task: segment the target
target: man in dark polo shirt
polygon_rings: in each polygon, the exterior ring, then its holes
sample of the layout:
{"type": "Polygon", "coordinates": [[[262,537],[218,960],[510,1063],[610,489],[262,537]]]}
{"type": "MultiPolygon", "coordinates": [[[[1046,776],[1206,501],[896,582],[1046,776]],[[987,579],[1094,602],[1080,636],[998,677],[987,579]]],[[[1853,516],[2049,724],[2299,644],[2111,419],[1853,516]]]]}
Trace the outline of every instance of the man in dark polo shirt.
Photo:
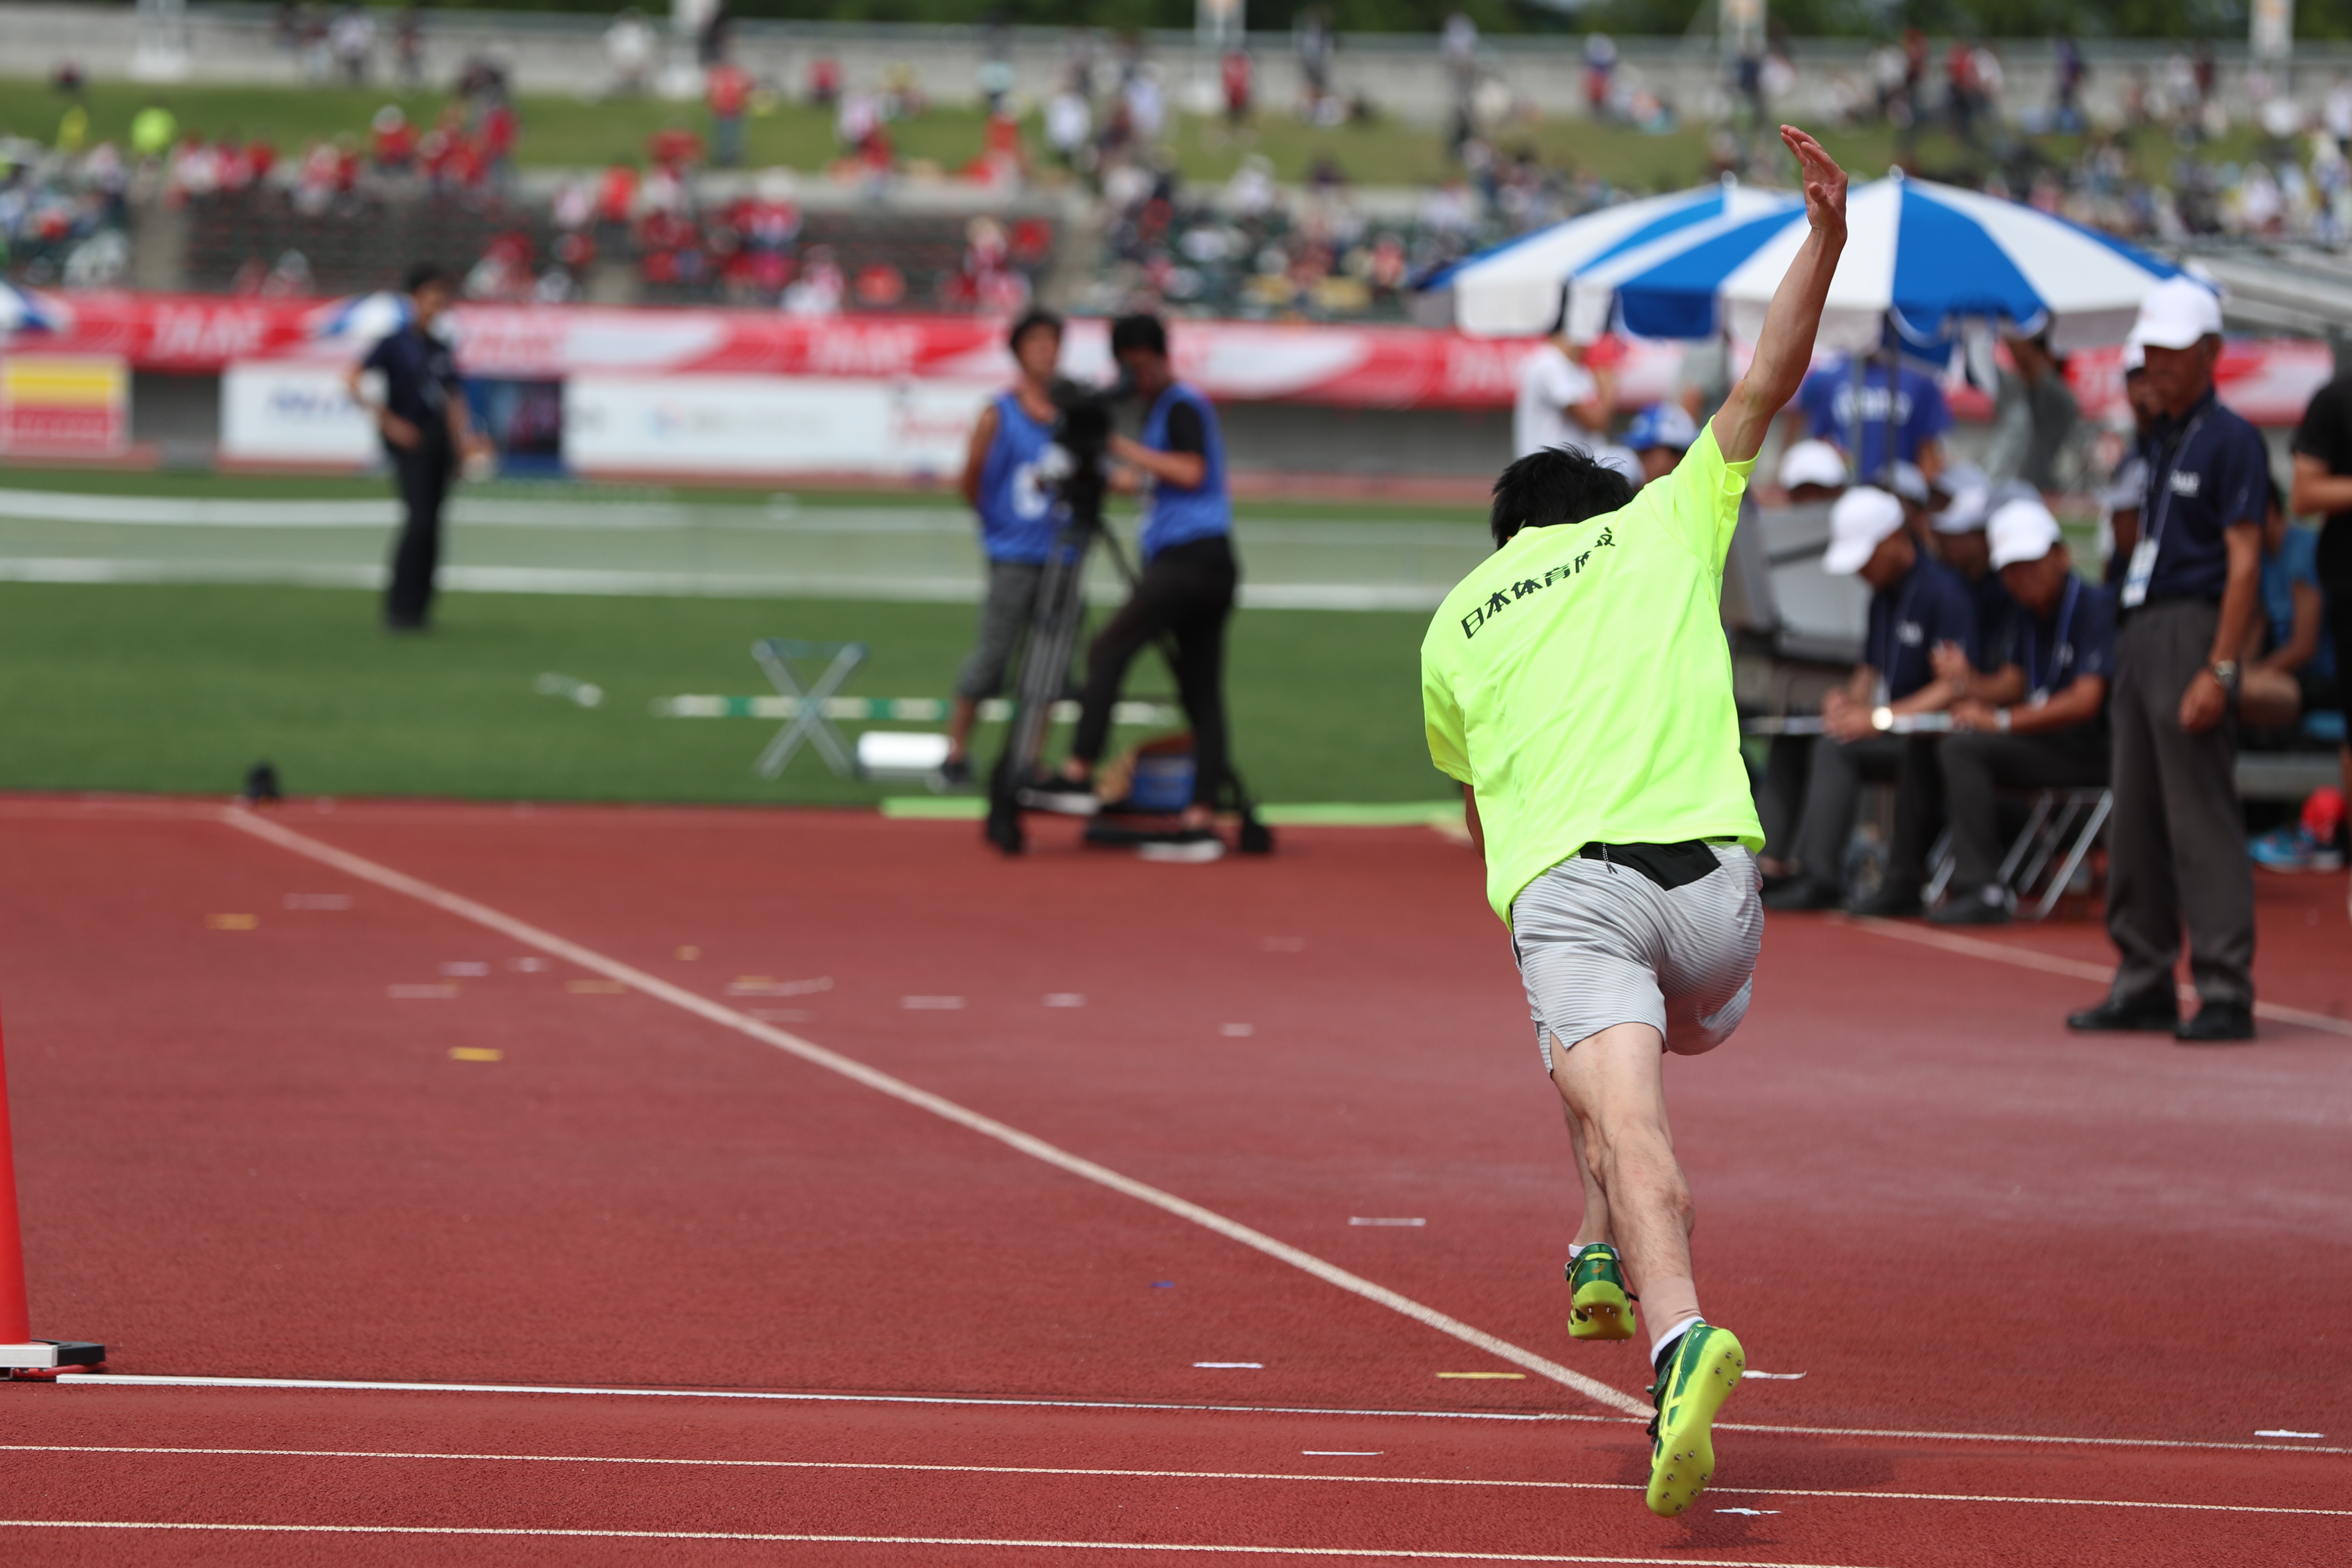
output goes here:
{"type": "MultiPolygon", "coordinates": [[[[2316,551],[2316,569],[2325,597],[2326,621],[2323,635],[2332,638],[2339,688],[2352,686],[2352,376],[2330,382],[2315,395],[2293,441],[2294,466],[2289,510],[2297,515],[2326,514],[2316,551]]],[[[2352,794],[2352,742],[2340,750],[2339,760],[2347,794],[2352,794]]]]}
{"type": "Polygon", "coordinates": [[[1950,709],[1955,729],[1938,748],[1955,866],[1951,895],[1929,918],[1943,924],[2000,924],[2011,917],[2010,892],[2000,884],[1997,789],[2096,787],[2108,781],[2109,741],[2104,709],[2113,670],[2116,630],[2112,593],[2077,576],[2055,520],[2040,500],[2020,498],[1994,510],[1986,531],[1991,567],[2006,585],[2018,609],[2000,667],[1991,674],[1965,673],[1968,694],[1950,709]]]}
{"type": "MultiPolygon", "coordinates": [[[[1878,720],[1942,710],[1953,695],[1933,670],[1936,649],[1952,644],[1972,663],[1979,653],[1976,613],[1960,578],[1919,549],[1896,496],[1871,486],[1846,490],[1832,510],[1832,542],[1822,564],[1834,575],[1858,574],[1873,588],[1863,658],[1845,686],[1828,692],[1822,712],[1825,731],[1811,743],[1801,811],[1793,811],[1793,778],[1767,776],[1767,857],[1780,862],[1788,876],[1763,900],[1775,910],[1832,908],[1842,900],[1843,860],[1859,781],[1895,782],[1907,796],[1921,785],[1915,770],[1933,766],[1932,750],[1911,737],[1885,733],[1878,720]]],[[[1916,913],[1931,814],[1915,810],[1896,814],[1906,829],[1891,847],[1885,887],[1859,913],[1916,913]]]]}
{"type": "Polygon", "coordinates": [[[2254,928],[2251,871],[2235,782],[2237,661],[2255,607],[2270,479],[2263,439],[2247,421],[2218,402],[2212,381],[2222,321],[2215,295],[2184,276],[2150,289],[2131,338],[2145,350],[2147,381],[2159,414],[2141,448],[2148,470],[2138,533],[2117,595],[2121,618],[2114,692],[2108,928],[2121,959],[2106,1001],[2068,1017],[2071,1028],[2093,1031],[2165,1030],[2191,1044],[2252,1039],[2254,928]],[[2173,975],[2185,923],[2200,1012],[2179,1018],[2173,975]]]}
{"type": "Polygon", "coordinates": [[[353,402],[373,417],[393,468],[406,518],[395,546],[384,608],[384,626],[393,632],[421,632],[427,625],[440,550],[441,510],[459,464],[483,444],[474,435],[451,347],[434,329],[454,295],[449,278],[438,266],[423,262],[411,268],[404,286],[409,303],[405,321],[376,343],[346,377],[353,402]],[[381,402],[369,397],[362,377],[370,370],[381,374],[384,389],[381,402]]]}

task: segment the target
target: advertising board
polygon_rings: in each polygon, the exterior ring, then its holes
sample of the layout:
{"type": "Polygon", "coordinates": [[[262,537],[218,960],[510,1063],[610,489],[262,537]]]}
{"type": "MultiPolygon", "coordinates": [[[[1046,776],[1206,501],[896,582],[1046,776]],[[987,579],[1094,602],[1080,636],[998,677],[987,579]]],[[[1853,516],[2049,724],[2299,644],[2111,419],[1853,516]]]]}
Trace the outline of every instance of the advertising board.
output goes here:
{"type": "Polygon", "coordinates": [[[104,458],[121,454],[129,445],[130,370],[121,356],[13,353],[0,359],[0,451],[21,457],[104,458]]]}

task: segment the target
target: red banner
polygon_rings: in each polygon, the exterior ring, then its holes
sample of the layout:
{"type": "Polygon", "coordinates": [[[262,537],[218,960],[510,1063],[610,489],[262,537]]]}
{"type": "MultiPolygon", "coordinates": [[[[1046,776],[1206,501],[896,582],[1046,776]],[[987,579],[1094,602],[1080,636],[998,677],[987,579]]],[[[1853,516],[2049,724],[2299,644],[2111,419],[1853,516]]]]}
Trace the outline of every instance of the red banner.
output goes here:
{"type": "MultiPolygon", "coordinates": [[[[1000,322],[969,317],[801,317],[744,310],[467,304],[450,312],[462,366],[469,374],[524,379],[592,374],[657,376],[688,373],[994,382],[1013,372],[1000,322]]],[[[1223,402],[1283,401],[1349,407],[1501,408],[1513,402],[1520,363],[1534,343],[1476,339],[1414,327],[1177,321],[1171,329],[1179,372],[1223,402]]],[[[0,353],[119,355],[139,369],[204,373],[254,360],[347,361],[395,319],[388,297],[324,302],[95,292],[35,296],[45,326],[0,337],[0,353]]],[[[2326,345],[2289,339],[2231,342],[2218,372],[2224,401],[2261,425],[2291,425],[2333,370],[2326,345]]],[[[1673,393],[1685,350],[1679,343],[1630,342],[1619,369],[1620,403],[1634,407],[1673,393]]],[[[2086,414],[2098,418],[2120,412],[2119,350],[2076,354],[2068,374],[2086,414]]],[[[1106,381],[1111,374],[1105,322],[1072,322],[1064,368],[1080,377],[1106,381]]],[[[1990,411],[1982,395],[1963,386],[1951,398],[1961,418],[1985,418],[1990,411]]]]}

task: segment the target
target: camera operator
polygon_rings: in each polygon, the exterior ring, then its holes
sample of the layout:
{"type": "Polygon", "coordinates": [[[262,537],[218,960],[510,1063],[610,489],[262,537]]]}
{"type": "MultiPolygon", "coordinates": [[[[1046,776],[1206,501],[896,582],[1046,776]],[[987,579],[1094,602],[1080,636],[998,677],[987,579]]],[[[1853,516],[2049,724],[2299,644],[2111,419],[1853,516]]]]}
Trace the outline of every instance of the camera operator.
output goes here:
{"type": "Polygon", "coordinates": [[[1108,737],[1111,713],[1129,664],[1150,643],[1172,635],[1179,696],[1192,729],[1195,770],[1192,804],[1183,813],[1181,827],[1203,844],[1212,839],[1213,808],[1227,771],[1227,736],[1221,681],[1224,628],[1234,601],[1239,569],[1230,540],[1232,516],[1223,446],[1215,413],[1205,395],[1173,376],[1164,326],[1156,316],[1138,313],[1113,322],[1110,346],[1124,379],[1147,406],[1140,440],[1113,434],[1108,453],[1135,474],[1132,482],[1145,496],[1139,548],[1144,568],[1131,597],[1092,640],[1076,734],[1058,776],[1041,781],[1027,793],[1029,805],[1075,815],[1090,815],[1099,806],[1091,780],[1108,737]]]}
{"type": "Polygon", "coordinates": [[[1033,620],[1037,595],[1061,521],[1041,468],[1061,416],[1053,395],[1064,331],[1059,316],[1034,309],[1016,321],[1007,337],[1020,374],[1015,384],[993,398],[976,423],[961,481],[961,493],[979,516],[988,576],[978,641],[959,672],[948,730],[950,750],[940,774],[950,785],[970,783],[969,741],[981,701],[1000,693],[1012,653],[1033,620]]]}

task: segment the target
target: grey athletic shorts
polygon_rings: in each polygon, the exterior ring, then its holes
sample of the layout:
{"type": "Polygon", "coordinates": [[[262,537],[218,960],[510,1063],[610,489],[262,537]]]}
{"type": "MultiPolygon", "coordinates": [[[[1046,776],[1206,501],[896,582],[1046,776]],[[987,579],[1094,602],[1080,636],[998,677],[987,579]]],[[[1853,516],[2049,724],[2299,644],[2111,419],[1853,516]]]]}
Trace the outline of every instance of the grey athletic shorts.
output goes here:
{"type": "Polygon", "coordinates": [[[954,689],[956,696],[976,701],[1000,694],[1007,666],[1029,626],[1045,570],[1043,563],[990,562],[978,643],[959,671],[954,689]]]}
{"type": "Polygon", "coordinates": [[[1646,1023],[1658,1029],[1670,1051],[1694,1055],[1711,1049],[1733,1033],[1748,1007],[1763,926],[1759,875],[1752,856],[1738,844],[1711,845],[1721,868],[1668,890],[1631,867],[1576,857],[1554,866],[1520,891],[1513,905],[1513,942],[1547,1074],[1553,1067],[1546,1036],[1557,1036],[1565,1048],[1618,1023],[1646,1023]]]}

